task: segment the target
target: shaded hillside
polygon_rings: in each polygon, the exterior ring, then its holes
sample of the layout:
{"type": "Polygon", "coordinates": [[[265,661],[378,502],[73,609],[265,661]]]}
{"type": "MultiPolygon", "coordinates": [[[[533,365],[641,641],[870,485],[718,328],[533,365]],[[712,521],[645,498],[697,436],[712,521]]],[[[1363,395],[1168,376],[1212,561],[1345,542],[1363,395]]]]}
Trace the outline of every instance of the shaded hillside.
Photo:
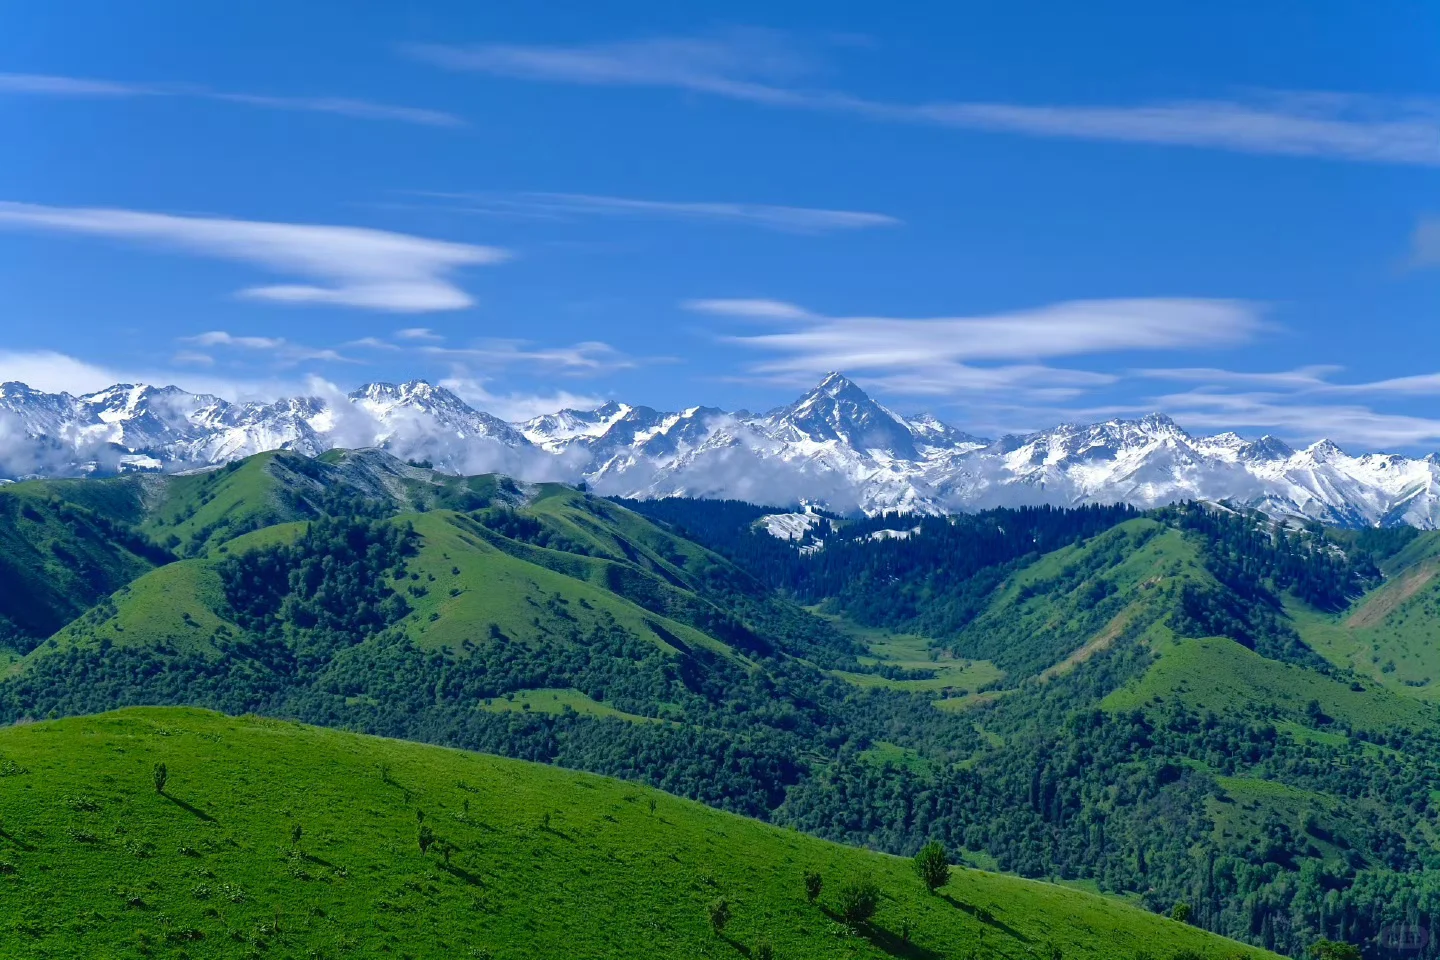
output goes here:
{"type": "Polygon", "coordinates": [[[82,505],[67,502],[28,485],[10,485],[0,489],[0,648],[8,646],[23,653],[120,587],[173,557],[125,525],[82,505]]]}

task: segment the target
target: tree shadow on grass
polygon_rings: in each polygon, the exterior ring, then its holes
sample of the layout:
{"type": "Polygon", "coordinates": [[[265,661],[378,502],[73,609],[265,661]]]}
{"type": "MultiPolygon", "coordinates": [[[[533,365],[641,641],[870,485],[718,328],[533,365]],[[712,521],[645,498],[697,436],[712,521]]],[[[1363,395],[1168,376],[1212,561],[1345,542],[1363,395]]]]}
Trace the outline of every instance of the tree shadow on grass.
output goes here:
{"type": "Polygon", "coordinates": [[[0,839],[4,839],[19,849],[25,851],[29,852],[35,849],[32,845],[22,840],[17,836],[6,831],[4,827],[0,825],[0,839]]]}
{"type": "Polygon", "coordinates": [[[184,800],[167,793],[161,794],[173,804],[179,807],[194,816],[208,823],[217,823],[214,817],[184,800]]]}
{"type": "Polygon", "coordinates": [[[466,870],[458,865],[448,864],[442,864],[441,868],[457,878],[472,886],[483,887],[486,885],[481,876],[466,870]]]}
{"type": "Polygon", "coordinates": [[[891,956],[911,960],[942,960],[943,955],[911,942],[907,942],[893,932],[868,922],[857,924],[848,924],[841,915],[822,905],[820,910],[835,923],[848,927],[857,935],[869,941],[871,945],[891,956]]]}
{"type": "Polygon", "coordinates": [[[893,932],[869,923],[860,925],[857,929],[858,934],[868,940],[872,945],[890,955],[908,960],[941,960],[942,955],[912,942],[907,942],[893,932]]]}
{"type": "Polygon", "coordinates": [[[987,911],[982,911],[974,906],[956,899],[948,894],[939,894],[943,899],[952,906],[968,914],[983,923],[1023,943],[1030,943],[1030,938],[1004,922],[997,919],[987,911]]]}

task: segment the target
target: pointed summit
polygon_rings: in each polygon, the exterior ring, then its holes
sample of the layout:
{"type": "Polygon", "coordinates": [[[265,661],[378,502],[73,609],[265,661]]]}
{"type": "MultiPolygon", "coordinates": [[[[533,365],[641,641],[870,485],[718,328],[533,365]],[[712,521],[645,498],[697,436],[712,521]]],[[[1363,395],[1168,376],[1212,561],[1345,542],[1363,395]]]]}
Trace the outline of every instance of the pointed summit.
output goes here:
{"type": "Polygon", "coordinates": [[[830,371],[813,390],[814,393],[824,393],[829,396],[836,397],[847,393],[865,396],[864,392],[851,380],[839,372],[830,371]]]}
{"type": "Polygon", "coordinates": [[[789,442],[806,441],[817,443],[838,442],[858,451],[877,451],[896,458],[915,459],[919,456],[911,430],[901,419],[875,401],[851,380],[837,372],[831,372],[815,387],[789,406],[773,412],[765,420],[773,436],[789,442]]]}

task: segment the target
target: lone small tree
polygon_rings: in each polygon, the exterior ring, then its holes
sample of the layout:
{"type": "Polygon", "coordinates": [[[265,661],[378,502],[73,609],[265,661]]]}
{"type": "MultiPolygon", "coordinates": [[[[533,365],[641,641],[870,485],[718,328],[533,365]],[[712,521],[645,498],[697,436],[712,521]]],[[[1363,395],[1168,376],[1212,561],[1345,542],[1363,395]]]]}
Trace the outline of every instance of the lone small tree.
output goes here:
{"type": "Polygon", "coordinates": [[[751,952],[752,960],[774,960],[775,956],[775,951],[768,939],[760,939],[751,952]]]}
{"type": "Polygon", "coordinates": [[[430,847],[434,845],[436,838],[432,828],[422,823],[417,827],[417,843],[423,855],[427,853],[430,847]]]}
{"type": "Polygon", "coordinates": [[[152,777],[155,790],[157,794],[164,794],[165,789],[168,779],[168,770],[166,764],[162,762],[159,762],[154,765],[152,772],[152,777]]]}
{"type": "Polygon", "coordinates": [[[716,936],[720,936],[732,917],[731,907],[727,898],[721,897],[710,903],[707,909],[709,921],[716,936]]]}
{"type": "Polygon", "coordinates": [[[932,894],[947,883],[950,877],[950,866],[947,853],[942,843],[932,840],[923,847],[914,857],[913,866],[917,875],[932,894]]]}
{"type": "Polygon", "coordinates": [[[303,835],[303,828],[301,824],[297,822],[292,827],[291,834],[292,848],[299,850],[303,835]]]}
{"type": "Polygon", "coordinates": [[[1192,910],[1189,904],[1184,902],[1177,902],[1174,906],[1171,912],[1171,919],[1177,922],[1184,923],[1188,923],[1191,916],[1192,910]]]}
{"type": "Polygon", "coordinates": [[[864,923],[872,918],[878,907],[880,891],[875,880],[868,874],[849,880],[840,887],[838,893],[838,904],[840,915],[847,925],[854,927],[864,923]]]}
{"type": "Polygon", "coordinates": [[[807,901],[812,904],[819,898],[823,888],[823,879],[820,873],[814,870],[807,870],[804,875],[804,883],[807,901]]]}

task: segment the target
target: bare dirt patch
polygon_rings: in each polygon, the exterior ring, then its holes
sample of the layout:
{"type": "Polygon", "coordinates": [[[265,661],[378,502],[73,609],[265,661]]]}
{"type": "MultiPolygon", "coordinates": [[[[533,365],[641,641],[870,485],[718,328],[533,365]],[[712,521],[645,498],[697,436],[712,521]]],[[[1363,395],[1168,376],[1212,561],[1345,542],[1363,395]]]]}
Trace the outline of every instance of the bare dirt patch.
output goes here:
{"type": "Polygon", "coordinates": [[[1343,622],[1346,627],[1359,628],[1376,626],[1405,601],[1414,595],[1428,583],[1436,574],[1436,566],[1430,565],[1406,575],[1398,581],[1372,597],[1372,599],[1343,622]]]}
{"type": "Polygon", "coordinates": [[[1041,681],[1046,681],[1069,672],[1095,655],[1109,648],[1120,636],[1130,619],[1130,611],[1123,611],[1118,614],[1097,634],[1063,660],[1045,669],[1040,675],[1041,681]]]}

